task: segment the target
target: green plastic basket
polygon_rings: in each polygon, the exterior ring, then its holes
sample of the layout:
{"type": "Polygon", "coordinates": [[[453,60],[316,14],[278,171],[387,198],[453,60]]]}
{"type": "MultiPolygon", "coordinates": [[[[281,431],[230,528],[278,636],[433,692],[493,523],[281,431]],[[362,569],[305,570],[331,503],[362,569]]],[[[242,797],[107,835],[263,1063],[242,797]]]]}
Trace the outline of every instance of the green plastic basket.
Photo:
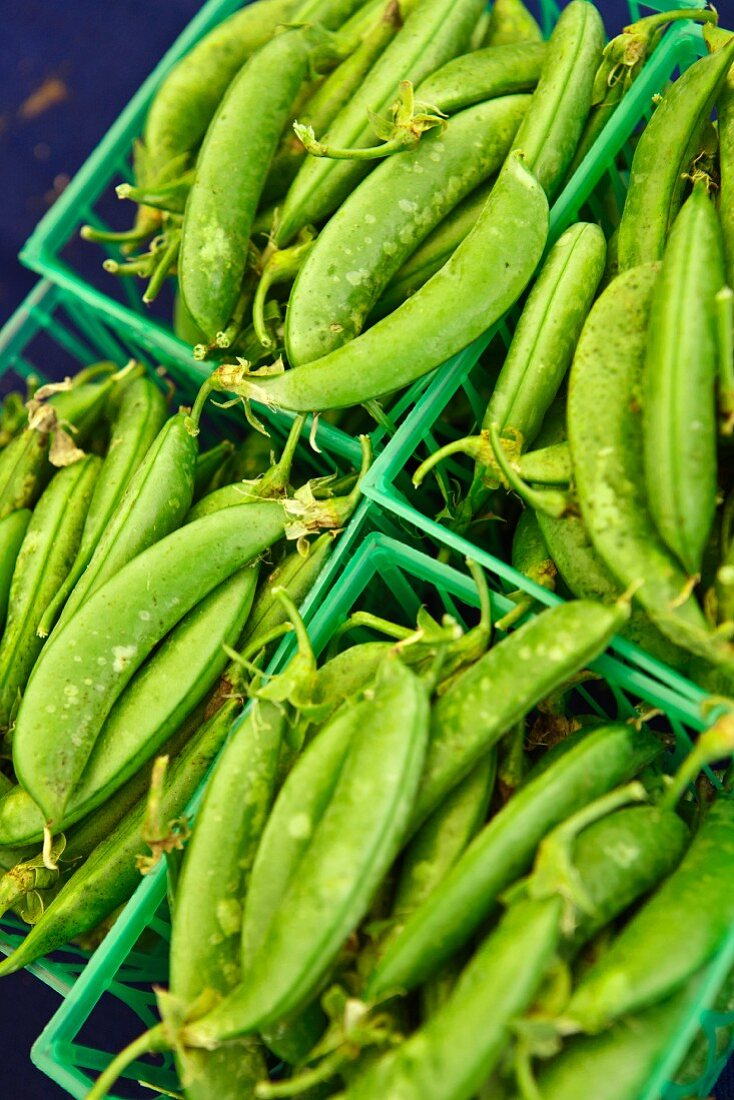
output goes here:
{"type": "MultiPolygon", "coordinates": [[[[61,288],[44,281],[31,293],[0,333],[0,396],[20,386],[30,373],[44,380],[58,380],[75,372],[79,367],[101,359],[110,359],[122,365],[133,358],[143,361],[152,369],[158,364],[126,327],[113,319],[105,318],[61,288]]],[[[89,958],[89,953],[70,947],[63,952],[33,964],[27,969],[64,996],[68,992],[89,958]]],[[[334,457],[328,453],[323,439],[324,453],[317,452],[305,442],[300,443],[299,461],[312,477],[341,472],[350,467],[349,456],[334,457]]],[[[325,568],[324,581],[336,569],[376,509],[364,500],[347,530],[339,538],[325,568]]],[[[6,954],[17,946],[27,926],[11,918],[0,920],[0,950],[6,954]]],[[[168,376],[176,384],[176,396],[183,403],[189,403],[196,392],[190,380],[175,364],[166,364],[168,376]]],[[[216,438],[218,425],[226,415],[230,436],[235,425],[244,422],[240,412],[234,417],[231,412],[218,412],[204,427],[213,442],[216,438]]],[[[276,416],[269,422],[275,448],[285,437],[289,423],[276,416]]],[[[395,530],[387,518],[378,529],[395,530]]]]}
{"type": "MultiPolygon", "coordinates": [[[[104,1048],[111,1044],[118,1050],[126,1036],[116,1032],[112,1039],[99,1028],[97,1012],[110,1012],[110,997],[130,1008],[130,1037],[156,1020],[154,994],[141,983],[166,982],[166,949],[170,931],[164,898],[165,876],[162,870],[143,883],[31,1050],[34,1063],[75,1097],[82,1098],[92,1082],[90,1072],[104,1068],[113,1054],[104,1048]]],[[[332,583],[325,601],[316,592],[303,611],[315,650],[321,653],[353,609],[377,609],[410,626],[421,603],[438,615],[446,611],[463,624],[476,620],[477,593],[471,578],[378,531],[368,534],[332,583]]],[[[734,961],[734,929],[709,969],[705,983],[687,1021],[655,1071],[639,1100],[681,1100],[685,1097],[705,1097],[725,1063],[729,1048],[716,1054],[716,1031],[734,1024],[734,1015],[707,1011],[734,961]],[[670,1083],[688,1047],[702,1029],[709,1039],[709,1058],[700,1079],[683,1090],[670,1083]]],[[[657,681],[605,654],[591,666],[601,679],[576,689],[578,704],[601,715],[625,719],[636,716],[638,706],[662,711],[664,726],[674,734],[675,748],[671,754],[671,766],[690,748],[690,737],[707,725],[702,708],[706,698],[700,691],[695,699],[680,696],[657,681]]],[[[177,1083],[170,1060],[136,1062],[115,1089],[114,1098],[143,1097],[151,1094],[135,1081],[175,1090],[177,1083]]],[[[495,617],[512,605],[496,592],[491,596],[495,617]]],[[[276,656],[275,664],[283,668],[294,648],[288,640],[276,656]]]]}
{"type": "MultiPolygon", "coordinates": [[[[484,546],[459,535],[433,517],[441,512],[448,492],[465,492],[471,480],[474,462],[462,455],[448,459],[416,491],[410,477],[420,463],[444,444],[466,433],[472,422],[480,424],[487,402],[488,360],[501,361],[511,339],[516,310],[435,373],[428,387],[378,458],[365,480],[364,493],[382,508],[400,518],[424,544],[451,549],[463,557],[472,557],[501,576],[506,591],[521,590],[548,606],[562,598],[528,579],[509,564],[509,547],[504,545],[498,530],[490,528],[484,546]],[[461,432],[450,424],[451,413],[459,411],[463,419],[461,432]]],[[[618,199],[624,199],[632,153],[630,137],[652,110],[652,96],[706,51],[700,28],[692,24],[680,23],[673,25],[592,150],[551,210],[551,234],[554,239],[575,220],[592,217],[609,230],[599,184],[607,184],[618,199]]],[[[630,642],[618,637],[612,647],[620,658],[668,684],[679,694],[694,697],[697,690],[689,681],[630,642]]]]}

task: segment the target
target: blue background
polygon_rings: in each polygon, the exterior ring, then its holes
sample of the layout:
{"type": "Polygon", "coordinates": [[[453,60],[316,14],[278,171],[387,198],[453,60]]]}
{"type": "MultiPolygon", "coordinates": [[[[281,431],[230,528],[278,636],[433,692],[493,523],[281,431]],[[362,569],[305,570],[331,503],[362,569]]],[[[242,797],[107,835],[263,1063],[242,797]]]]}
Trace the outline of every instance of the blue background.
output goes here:
{"type": "MultiPolygon", "coordinates": [[[[78,169],[142,81],[200,6],[195,0],[13,0],[0,0],[0,235],[0,321],[5,320],[35,283],[36,276],[20,267],[16,257],[21,246],[66,182],[78,169]]],[[[0,1097],[4,1100],[57,1100],[66,1095],[30,1065],[28,1054],[31,1045],[59,1004],[59,996],[24,971],[1,982],[0,993],[0,1097]]],[[[609,33],[614,33],[628,20],[625,0],[597,0],[609,33]]],[[[117,1049],[120,1041],[119,1021],[109,1012],[96,1024],[105,1030],[108,1049],[117,1049]]],[[[719,1100],[734,1098],[734,1088],[723,1083],[716,1089],[719,1100]]]]}

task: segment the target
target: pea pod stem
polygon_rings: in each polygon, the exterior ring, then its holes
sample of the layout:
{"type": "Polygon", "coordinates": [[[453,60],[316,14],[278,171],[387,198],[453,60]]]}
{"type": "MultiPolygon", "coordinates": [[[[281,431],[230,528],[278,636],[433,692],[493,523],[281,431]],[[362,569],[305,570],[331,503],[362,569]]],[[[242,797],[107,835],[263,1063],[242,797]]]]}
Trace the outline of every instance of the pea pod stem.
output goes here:
{"type": "Polygon", "coordinates": [[[728,712],[720,717],[713,725],[698,738],[689,754],[685,758],[659,803],[661,809],[673,809],[691,783],[694,781],[703,768],[725,756],[734,755],[734,712],[728,712]]]}
{"type": "Polygon", "coordinates": [[[143,295],[143,303],[150,304],[157,298],[168,276],[173,273],[180,249],[181,243],[181,230],[175,230],[168,235],[168,242],[161,251],[160,257],[154,265],[148,285],[143,295]]]}
{"type": "Polygon", "coordinates": [[[81,226],[80,235],[83,240],[98,243],[127,244],[142,243],[150,237],[150,233],[147,227],[143,228],[135,227],[125,231],[119,231],[103,230],[89,224],[81,226]]]}
{"type": "Polygon", "coordinates": [[[266,298],[271,287],[292,281],[315,243],[315,232],[308,228],[300,231],[298,242],[286,249],[273,251],[267,260],[261,274],[253,301],[252,311],[255,334],[264,348],[269,349],[275,346],[265,315],[266,298]]]}
{"type": "Polygon", "coordinates": [[[571,508],[571,499],[568,493],[552,489],[535,489],[529,486],[511,466],[500,439],[498,426],[495,422],[490,427],[489,431],[490,439],[496,463],[509,486],[524,500],[536,510],[555,518],[560,518],[569,512],[571,508]]]}

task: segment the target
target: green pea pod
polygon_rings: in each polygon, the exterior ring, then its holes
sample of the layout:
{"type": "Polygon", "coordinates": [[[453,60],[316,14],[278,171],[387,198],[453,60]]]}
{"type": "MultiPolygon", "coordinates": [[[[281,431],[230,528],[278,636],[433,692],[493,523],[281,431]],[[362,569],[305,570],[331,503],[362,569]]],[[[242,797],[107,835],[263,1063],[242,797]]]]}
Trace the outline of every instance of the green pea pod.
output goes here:
{"type": "Polygon", "coordinates": [[[27,528],[17,559],[10,588],[7,624],[0,645],[0,726],[7,727],[43,645],[37,634],[39,621],[70,568],[78,550],[86,516],[101,463],[97,457],[89,456],[56,474],[40,499],[27,528]]]}
{"type": "Polygon", "coordinates": [[[419,100],[426,102],[451,115],[466,107],[495,97],[533,90],[538,82],[547,49],[546,43],[533,41],[488,47],[453,59],[421,82],[416,91],[419,100]]]}
{"type": "Polygon", "coordinates": [[[346,1091],[345,1100],[375,1100],[386,1096],[408,1100],[471,1100],[492,1071],[511,1039],[510,1023],[529,1008],[551,962],[558,942],[562,902],[559,896],[539,901],[534,900],[510,908],[495,931],[486,938],[463,971],[451,996],[428,1022],[398,1047],[357,1078],[346,1091]],[[482,1027],[467,1026],[469,1021],[482,1021],[482,1027]]]}
{"type": "Polygon", "coordinates": [[[519,475],[526,481],[546,485],[555,485],[568,486],[573,478],[573,472],[569,447],[567,441],[526,452],[518,458],[516,464],[519,475]]]}
{"type": "MultiPolygon", "coordinates": [[[[242,906],[257,847],[275,792],[278,759],[286,717],[281,707],[257,699],[246,717],[233,732],[212,773],[186,851],[177,887],[170,953],[170,992],[184,1003],[191,1003],[205,988],[224,995],[237,985],[240,975],[240,934],[242,906]]],[[[185,1064],[188,1100],[203,1100],[210,1097],[238,1100],[248,1079],[254,1083],[266,1075],[263,1059],[251,1039],[247,1045],[226,1046],[211,1052],[189,1052],[185,1064]]]]}
{"type": "MultiPolygon", "coordinates": [[[[408,80],[416,84],[452,57],[465,51],[475,24],[483,7],[483,0],[423,0],[408,16],[403,27],[371,69],[359,90],[335,118],[329,132],[330,145],[343,148],[367,147],[375,143],[371,130],[369,112],[385,114],[397,96],[399,80],[408,80]]],[[[334,211],[370,169],[363,161],[339,161],[311,157],[304,164],[285,198],[276,235],[276,243],[280,248],[290,243],[301,229],[310,224],[318,224],[334,211]]]]}
{"type": "Polygon", "coordinates": [[[193,501],[197,501],[208,492],[209,486],[217,471],[232,454],[235,446],[227,439],[222,441],[203,453],[197,458],[193,501]]]}
{"type": "Polygon", "coordinates": [[[50,476],[51,470],[48,460],[49,439],[46,434],[27,427],[15,437],[0,453],[0,519],[4,519],[15,511],[30,508],[35,504],[50,476]]]}
{"type": "MultiPolygon", "coordinates": [[[[536,514],[532,509],[526,509],[519,518],[512,541],[511,562],[514,568],[534,582],[551,590],[555,589],[556,568],[548,553],[538,522],[536,514]]],[[[509,594],[516,606],[497,622],[498,629],[505,630],[522,618],[537,603],[523,588],[509,594]]]]}
{"type": "Polygon", "coordinates": [[[564,744],[564,753],[548,753],[542,774],[531,773],[524,785],[480,833],[434,893],[414,915],[373,972],[365,996],[377,1000],[396,990],[407,990],[420,983],[467,942],[495,907],[499,893],[529,868],[538,844],[550,829],[621,782],[627,781],[661,752],[660,742],[651,734],[620,723],[585,732],[564,744]]]}
{"type": "Polygon", "coordinates": [[[89,758],[103,724],[122,691],[151,651],[188,611],[225,580],[285,535],[286,514],[282,503],[264,502],[235,507],[187,525],[139,554],[93,594],[48,643],[30,681],[19,712],[13,741],[14,765],[19,780],[40,807],[50,827],[60,820],[89,758]],[[196,574],[190,572],[191,560],[197,560],[196,574]],[[49,714],[53,714],[53,728],[49,730],[49,714]]]}
{"type": "Polygon", "coordinates": [[[720,185],[719,196],[719,209],[726,268],[726,281],[729,286],[734,286],[734,77],[730,68],[719,93],[716,102],[718,121],[720,185]]]}
{"type": "Polygon", "coordinates": [[[149,180],[156,181],[169,162],[194,152],[201,141],[218,106],[230,83],[250,55],[271,38],[279,24],[287,21],[296,4],[296,0],[259,0],[234,14],[213,29],[183,58],[171,70],[157,91],[148,112],[143,134],[149,164],[147,174],[149,180]]]}
{"type": "Polygon", "coordinates": [[[179,526],[190,507],[194,483],[197,446],[195,438],[187,431],[185,414],[179,413],[168,420],[148,450],[141,464],[131,479],[96,546],[90,562],[68,598],[56,629],[61,629],[92,594],[134,557],[179,526]]]}
{"type": "Polygon", "coordinates": [[[270,163],[295,98],[307,72],[316,36],[308,26],[284,31],[256,51],[236,76],[210,125],[197,162],[196,174],[186,205],[178,266],[180,290],[191,317],[210,341],[227,326],[236,304],[246,267],[251,229],[270,163]],[[245,165],[242,161],[242,148],[249,150],[245,165]]]}
{"type": "MultiPolygon", "coordinates": [[[[123,818],[112,832],[72,876],[16,950],[0,964],[0,976],[12,973],[94,928],[130,897],[141,877],[135,860],[144,847],[141,834],[146,818],[146,799],[141,799],[123,818]]],[[[160,804],[160,818],[168,822],[181,814],[226,739],[232,721],[241,705],[238,699],[231,699],[201,727],[179,754],[173,756],[170,762],[160,804]]]]}
{"type": "Polygon", "coordinates": [[[531,107],[516,137],[516,147],[525,154],[528,166],[551,198],[557,193],[576,148],[591,105],[594,81],[604,46],[604,27],[597,9],[585,0],[572,0],[563,10],[549,40],[544,64],[531,107]]]}
{"type": "Polygon", "coordinates": [[[356,337],[385,286],[415,248],[460,200],[501,167],[529,102],[529,96],[506,96],[474,106],[456,115],[445,132],[426,136],[415,149],[383,161],[342,204],[318,237],[301,267],[290,295],[286,317],[285,342],[289,362],[293,368],[320,358],[356,337]]]}
{"type": "Polygon", "coordinates": [[[713,524],[717,490],[717,438],[715,386],[717,371],[716,313],[715,297],[725,282],[720,226],[705,180],[696,184],[672,227],[653,294],[644,371],[643,404],[645,480],[650,511],[664,542],[675,554],[691,577],[700,573],[704,550],[713,524]]]}
{"type": "Polygon", "coordinates": [[[254,958],[248,961],[241,986],[205,1017],[184,1028],[184,1042],[204,1046],[211,1040],[232,1038],[279,1019],[306,1003],[318,988],[345,941],[367,911],[374,892],[398,852],[418,784],[428,733],[429,702],[425,686],[395,657],[382,664],[374,697],[356,706],[362,718],[325,813],[314,830],[295,879],[291,883],[254,958]],[[292,922],[292,913],[298,913],[297,927],[292,922]]]}
{"type": "Polygon", "coordinates": [[[145,376],[134,380],[123,391],[113,427],[107,454],[98,475],[85,523],[79,551],[72,567],[55,597],[44,613],[39,625],[39,633],[43,637],[48,634],[70,594],[90,560],[114,513],[123,493],[166,420],[166,402],[159,388],[145,376]]]}
{"type": "Polygon", "coordinates": [[[543,36],[539,25],[521,0],[495,0],[492,6],[489,24],[482,44],[486,47],[520,43],[541,41],[543,36]]]}
{"type": "Polygon", "coordinates": [[[631,169],[631,185],[627,194],[618,236],[618,261],[621,272],[662,258],[666,240],[680,208],[691,163],[699,152],[717,94],[734,59],[734,38],[717,52],[697,61],[669,86],[637,144],[631,169]]]}
{"type": "Polygon", "coordinates": [[[532,276],[544,248],[548,229],[548,210],[546,197],[517,154],[510,155],[474,228],[443,267],[426,285],[394,312],[348,344],[314,362],[270,378],[249,380],[241,367],[222,367],[210,377],[211,387],[235,392],[272,405],[303,411],[346,407],[395,391],[415,381],[467,345],[501,317],[522,292],[532,276]]]}
{"type": "Polygon", "coordinates": [[[32,513],[27,509],[21,509],[10,514],[0,521],[0,631],[4,629],[10,595],[12,579],[17,559],[32,513]]]}
{"type": "Polygon", "coordinates": [[[448,260],[452,254],[473,228],[485,204],[494,182],[494,178],[463,200],[433,231],[402,266],[390,282],[370,314],[370,321],[378,320],[390,313],[425,284],[448,260]]]}
{"type": "Polygon", "coordinates": [[[445,795],[503,735],[538,702],[595,658],[604,648],[629,616],[629,607],[621,603],[612,608],[588,601],[579,600],[548,609],[497,644],[457,679],[432,709],[431,737],[420,789],[411,818],[411,828],[416,828],[440,802],[445,795]],[[519,665],[529,670],[523,677],[516,676],[519,665]]]}

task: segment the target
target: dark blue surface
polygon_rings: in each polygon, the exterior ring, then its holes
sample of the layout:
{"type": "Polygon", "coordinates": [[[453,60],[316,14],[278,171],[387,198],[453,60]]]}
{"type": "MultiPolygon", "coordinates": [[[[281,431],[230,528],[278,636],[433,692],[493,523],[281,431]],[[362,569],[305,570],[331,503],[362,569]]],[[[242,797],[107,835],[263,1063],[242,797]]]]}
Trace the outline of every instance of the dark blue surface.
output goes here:
{"type": "MultiPolygon", "coordinates": [[[[22,269],[15,257],[34,226],[67,180],[79,168],[118,113],[199,6],[197,0],[27,0],[0,0],[0,196],[0,321],[4,320],[36,282],[35,275],[22,269]],[[46,108],[34,114],[32,97],[45,82],[46,108]]],[[[0,996],[0,1100],[54,1100],[67,1096],[31,1066],[28,1057],[29,1047],[58,1006],[58,996],[27,973],[2,980],[0,996]]],[[[628,20],[624,0],[597,0],[609,33],[628,20]]],[[[117,1049],[119,1030],[114,1013],[96,1017],[109,1049],[117,1049]]],[[[717,1100],[734,1100],[734,1077],[716,1089],[717,1100]]]]}

